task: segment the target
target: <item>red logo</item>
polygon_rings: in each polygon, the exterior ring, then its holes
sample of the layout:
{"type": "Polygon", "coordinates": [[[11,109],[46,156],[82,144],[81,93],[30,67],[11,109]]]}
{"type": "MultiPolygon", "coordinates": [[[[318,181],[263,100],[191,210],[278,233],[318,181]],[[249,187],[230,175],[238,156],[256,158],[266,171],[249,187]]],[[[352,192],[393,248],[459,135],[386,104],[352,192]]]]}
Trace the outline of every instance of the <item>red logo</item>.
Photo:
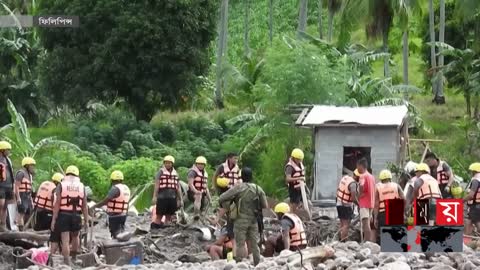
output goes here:
{"type": "Polygon", "coordinates": [[[459,199],[436,199],[436,225],[445,226],[463,226],[463,200],[459,199]]]}

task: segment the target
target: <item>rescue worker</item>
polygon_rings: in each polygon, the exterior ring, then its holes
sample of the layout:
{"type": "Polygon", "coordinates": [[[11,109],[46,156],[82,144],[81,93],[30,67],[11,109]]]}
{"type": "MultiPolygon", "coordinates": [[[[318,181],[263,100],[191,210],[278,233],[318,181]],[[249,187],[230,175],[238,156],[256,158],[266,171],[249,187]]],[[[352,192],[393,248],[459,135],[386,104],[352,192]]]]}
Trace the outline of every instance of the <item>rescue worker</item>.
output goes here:
{"type": "Polygon", "coordinates": [[[436,155],[432,152],[428,152],[425,157],[425,162],[430,168],[430,172],[431,176],[435,178],[437,181],[442,194],[442,198],[452,198],[451,193],[451,189],[454,179],[453,173],[451,167],[444,161],[438,159],[436,155]]]}
{"type": "Polygon", "coordinates": [[[35,173],[35,167],[36,163],[34,159],[29,157],[22,158],[22,168],[16,173],[15,180],[15,191],[17,202],[17,211],[18,211],[16,220],[18,229],[23,232],[24,227],[24,223],[29,217],[33,210],[32,190],[33,176],[35,173]]]}
{"type": "Polygon", "coordinates": [[[14,177],[12,163],[9,157],[12,148],[9,142],[4,141],[0,141],[0,232],[3,232],[7,231],[6,223],[7,221],[7,206],[12,203],[14,203],[14,177]]]}
{"type": "Polygon", "coordinates": [[[35,213],[36,217],[34,230],[41,231],[50,229],[50,227],[52,220],[53,208],[54,196],[54,192],[56,188],[61,182],[64,176],[59,173],[55,173],[50,180],[42,182],[37,191],[36,196],[34,200],[35,213]]]}
{"type": "Polygon", "coordinates": [[[233,226],[235,238],[236,248],[235,260],[238,262],[247,257],[247,252],[245,249],[245,244],[246,242],[253,255],[254,265],[258,264],[260,260],[260,250],[258,245],[259,239],[259,226],[258,222],[264,222],[258,220],[262,217],[261,210],[268,207],[265,194],[262,188],[252,182],[253,178],[252,170],[246,167],[241,170],[242,183],[236,185],[221,195],[218,200],[220,205],[226,209],[234,201],[236,207],[233,211],[235,212],[235,217],[233,221],[233,226]]]}
{"type": "Polygon", "coordinates": [[[342,242],[346,241],[351,221],[353,217],[354,209],[354,205],[358,205],[358,184],[360,173],[356,170],[355,170],[352,177],[345,175],[340,181],[337,189],[336,198],[336,205],[338,216],[340,220],[340,241],[342,242]]]}
{"type": "Polygon", "coordinates": [[[82,219],[81,214],[83,214],[84,227],[87,229],[89,217],[88,212],[86,191],[84,186],[79,177],[79,169],[75,166],[71,165],[65,171],[66,175],[60,185],[56,189],[56,199],[54,203],[53,215],[51,229],[54,232],[57,225],[58,226],[57,230],[61,233],[61,239],[62,253],[65,265],[71,265],[70,255],[72,255],[72,259],[76,262],[76,256],[80,246],[79,234],[82,227],[82,219]],[[70,248],[70,239],[71,241],[71,251],[70,248]]]}
{"type": "MultiPolygon", "coordinates": [[[[64,175],[60,173],[56,173],[52,176],[52,180],[54,184],[53,190],[51,192],[52,210],[49,216],[39,223],[45,223],[45,227],[47,224],[49,221],[47,229],[51,230],[50,225],[53,219],[53,206],[56,200],[56,189],[60,184],[64,177],[64,175]]],[[[50,231],[49,243],[50,245],[50,254],[56,254],[59,249],[60,244],[61,240],[61,234],[57,226],[54,231],[50,231]]],[[[40,191],[42,188],[43,182],[39,189],[37,195],[38,199],[38,193],[45,194],[40,198],[34,202],[39,204],[37,205],[42,205],[43,201],[42,197],[43,198],[47,197],[45,190],[41,192],[40,191]]],[[[37,218],[42,209],[37,208],[37,218]]]]}
{"type": "Polygon", "coordinates": [[[179,183],[179,177],[174,167],[175,160],[173,156],[168,155],[163,158],[163,166],[158,172],[155,178],[155,186],[153,195],[152,204],[156,205],[155,209],[156,213],[154,222],[153,220],[150,228],[155,229],[162,228],[164,224],[170,224],[173,216],[174,216],[177,209],[183,205],[182,189],[179,183]],[[165,217],[165,221],[163,225],[162,221],[163,217],[165,217]]]}
{"type": "Polygon", "coordinates": [[[362,158],[357,161],[357,169],[360,174],[359,185],[359,204],[360,212],[359,212],[363,230],[364,236],[364,241],[375,241],[375,236],[372,232],[371,223],[373,223],[373,213],[375,194],[375,179],[368,170],[368,161],[364,158],[362,158]]]}
{"type": "Polygon", "coordinates": [[[465,203],[466,202],[468,211],[466,217],[465,231],[465,235],[473,235],[473,226],[476,226],[477,232],[480,231],[480,163],[472,163],[469,167],[469,171],[471,172],[472,176],[471,182],[467,188],[467,193],[464,198],[465,203]]]}
{"type": "Polygon", "coordinates": [[[210,193],[208,187],[208,174],[205,169],[207,161],[205,157],[200,156],[196,158],[195,163],[189,171],[188,174],[188,181],[189,189],[187,193],[190,201],[194,203],[194,211],[197,216],[203,211],[204,211],[207,204],[207,199],[210,203],[211,199],[210,193]]]}
{"type": "Polygon", "coordinates": [[[118,170],[116,170],[111,173],[110,179],[111,181],[111,186],[110,190],[107,195],[103,200],[92,207],[92,209],[99,208],[107,204],[108,224],[112,239],[116,239],[117,235],[125,230],[125,226],[129,205],[130,197],[131,195],[129,187],[123,183],[124,179],[124,176],[122,172],[118,170]]]}
{"type": "Polygon", "coordinates": [[[224,163],[217,167],[217,169],[213,177],[213,183],[214,181],[216,188],[220,195],[222,193],[226,190],[216,185],[218,177],[225,178],[229,179],[228,188],[232,187],[236,184],[241,183],[240,172],[240,170],[237,164],[238,162],[238,155],[235,153],[229,153],[228,152],[226,161],[224,163]]]}
{"type": "MultiPolygon", "coordinates": [[[[406,174],[408,178],[405,184],[404,189],[405,201],[408,202],[413,201],[413,186],[416,179],[416,174],[415,169],[418,164],[414,162],[410,161],[408,161],[404,169],[404,173],[406,174]]],[[[413,218],[413,215],[412,208],[406,207],[405,210],[405,217],[408,218],[413,218]]]]}
{"type": "MultiPolygon", "coordinates": [[[[436,213],[436,199],[441,199],[442,197],[438,183],[435,178],[430,175],[430,167],[425,163],[421,163],[417,165],[415,170],[417,179],[415,179],[413,191],[413,198],[416,198],[418,200],[429,200],[429,217],[424,217],[428,222],[430,226],[434,225],[436,213]]],[[[413,199],[406,204],[410,207],[413,203],[413,199]]]]}
{"type": "Polygon", "coordinates": [[[386,225],[386,217],[385,208],[388,200],[392,200],[397,199],[405,200],[405,197],[403,191],[400,186],[396,183],[391,181],[392,179],[392,173],[388,170],[382,170],[379,175],[379,179],[381,182],[376,185],[375,196],[375,204],[373,217],[375,224],[374,226],[379,232],[381,227],[386,225]]]}
{"type": "Polygon", "coordinates": [[[288,190],[290,202],[290,206],[293,212],[297,209],[302,201],[302,196],[300,187],[302,182],[305,183],[305,168],[303,164],[304,154],[302,150],[296,147],[291,153],[291,157],[285,166],[285,181],[288,186],[288,190]]]}
{"type": "Polygon", "coordinates": [[[219,236],[213,244],[206,247],[206,250],[209,254],[212,259],[212,260],[227,259],[227,255],[229,252],[233,252],[234,244],[234,238],[233,233],[229,232],[226,226],[224,226],[221,230],[219,236]]]}
{"type": "Polygon", "coordinates": [[[305,227],[301,219],[295,214],[290,212],[290,208],[288,204],[282,202],[275,206],[274,210],[281,225],[281,233],[282,234],[270,237],[265,244],[264,257],[272,257],[275,252],[279,253],[283,250],[288,250],[295,251],[305,249],[307,246],[307,239],[306,234],[305,227]]]}

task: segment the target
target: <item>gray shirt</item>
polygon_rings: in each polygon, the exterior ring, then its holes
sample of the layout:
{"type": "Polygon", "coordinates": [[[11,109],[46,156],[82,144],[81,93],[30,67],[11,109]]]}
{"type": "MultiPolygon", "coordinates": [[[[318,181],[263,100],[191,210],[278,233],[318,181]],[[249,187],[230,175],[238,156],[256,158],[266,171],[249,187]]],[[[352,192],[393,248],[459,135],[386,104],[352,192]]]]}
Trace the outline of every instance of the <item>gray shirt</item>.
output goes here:
{"type": "Polygon", "coordinates": [[[289,231],[294,227],[294,223],[288,218],[284,218],[286,217],[282,218],[280,222],[281,224],[282,231],[289,231]]]}
{"type": "Polygon", "coordinates": [[[107,196],[109,200],[111,200],[116,198],[120,196],[120,189],[118,187],[114,186],[113,185],[109,191],[107,196]]]}
{"type": "Polygon", "coordinates": [[[0,181],[0,187],[7,188],[11,189],[13,186],[13,180],[12,169],[10,160],[6,160],[8,159],[0,155],[0,162],[6,164],[7,168],[6,169],[6,181],[0,181]]]}

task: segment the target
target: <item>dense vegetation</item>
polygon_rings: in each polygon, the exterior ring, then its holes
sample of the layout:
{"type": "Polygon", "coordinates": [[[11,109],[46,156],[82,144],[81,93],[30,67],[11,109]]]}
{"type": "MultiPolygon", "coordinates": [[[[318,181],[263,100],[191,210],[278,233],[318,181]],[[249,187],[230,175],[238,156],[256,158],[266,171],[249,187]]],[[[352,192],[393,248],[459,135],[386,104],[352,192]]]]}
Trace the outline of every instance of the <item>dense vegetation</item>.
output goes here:
{"type": "MultiPolygon", "coordinates": [[[[175,155],[177,168],[183,180],[196,155],[206,155],[210,174],[231,150],[241,154],[241,164],[253,167],[256,177],[270,196],[284,197],[283,165],[293,146],[306,149],[306,164],[312,164],[310,132],[295,128],[287,106],[291,104],[328,104],[358,106],[393,104],[406,104],[410,109],[412,135],[421,138],[440,138],[446,141],[431,146],[454,167],[455,173],[468,178],[465,168],[471,161],[480,159],[479,115],[480,73],[480,4],[474,0],[438,0],[420,1],[354,0],[222,1],[204,0],[125,1],[62,1],[1,1],[4,15],[16,13],[79,15],[81,26],[77,29],[0,28],[0,125],[0,136],[13,141],[15,165],[26,155],[35,155],[38,165],[37,182],[70,164],[79,166],[83,180],[92,187],[97,198],[104,195],[109,185],[108,174],[118,168],[125,173],[127,184],[138,187],[150,183],[164,155],[175,155]]],[[[417,160],[422,150],[412,145],[413,159],[417,160]]]]}

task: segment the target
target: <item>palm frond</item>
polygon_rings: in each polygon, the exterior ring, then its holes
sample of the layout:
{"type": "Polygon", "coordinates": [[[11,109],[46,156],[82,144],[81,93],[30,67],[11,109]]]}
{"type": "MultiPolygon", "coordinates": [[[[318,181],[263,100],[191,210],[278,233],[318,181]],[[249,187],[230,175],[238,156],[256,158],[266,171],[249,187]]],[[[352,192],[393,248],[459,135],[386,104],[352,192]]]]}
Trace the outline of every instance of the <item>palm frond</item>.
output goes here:
{"type": "Polygon", "coordinates": [[[273,123],[272,121],[265,124],[260,128],[256,134],[244,147],[239,156],[239,160],[242,160],[243,155],[252,151],[256,149],[264,138],[268,137],[269,130],[273,127],[273,123]]]}
{"type": "Polygon", "coordinates": [[[345,104],[345,106],[354,107],[359,107],[358,101],[356,99],[352,98],[348,100],[347,101],[345,104]]]}
{"type": "Polygon", "coordinates": [[[432,44],[437,47],[443,50],[454,50],[456,49],[452,46],[446,43],[442,42],[437,42],[431,43],[433,42],[427,42],[426,44],[431,46],[432,44]]]}
{"type": "Polygon", "coordinates": [[[423,90],[415,86],[411,85],[400,84],[398,85],[394,85],[390,88],[393,94],[394,93],[421,93],[422,91],[423,90]]]}
{"type": "Polygon", "coordinates": [[[7,102],[7,108],[11,117],[11,121],[15,131],[16,139],[17,142],[20,147],[23,151],[27,151],[33,148],[33,145],[31,141],[30,142],[30,137],[28,129],[25,121],[23,117],[20,113],[18,113],[13,103],[8,99],[7,102]]]}
{"type": "Polygon", "coordinates": [[[8,124],[0,128],[0,134],[1,134],[7,131],[12,128],[13,128],[13,126],[10,122],[10,124],[8,124]]]}
{"type": "Polygon", "coordinates": [[[76,151],[81,151],[81,149],[76,145],[72,143],[65,141],[61,140],[57,140],[56,137],[48,137],[39,141],[33,148],[33,152],[32,156],[34,156],[38,151],[44,147],[54,146],[60,148],[68,149],[76,151]]]}
{"type": "Polygon", "coordinates": [[[12,11],[4,2],[0,2],[0,3],[3,7],[9,14],[13,19],[14,20],[16,25],[19,30],[22,30],[22,27],[20,22],[16,16],[12,11]]]}
{"type": "Polygon", "coordinates": [[[133,205],[139,212],[143,212],[144,209],[148,209],[151,205],[151,203],[153,196],[154,183],[150,181],[150,182],[144,185],[139,187],[137,190],[138,190],[132,198],[132,199],[129,204],[131,206],[133,205]]]}

